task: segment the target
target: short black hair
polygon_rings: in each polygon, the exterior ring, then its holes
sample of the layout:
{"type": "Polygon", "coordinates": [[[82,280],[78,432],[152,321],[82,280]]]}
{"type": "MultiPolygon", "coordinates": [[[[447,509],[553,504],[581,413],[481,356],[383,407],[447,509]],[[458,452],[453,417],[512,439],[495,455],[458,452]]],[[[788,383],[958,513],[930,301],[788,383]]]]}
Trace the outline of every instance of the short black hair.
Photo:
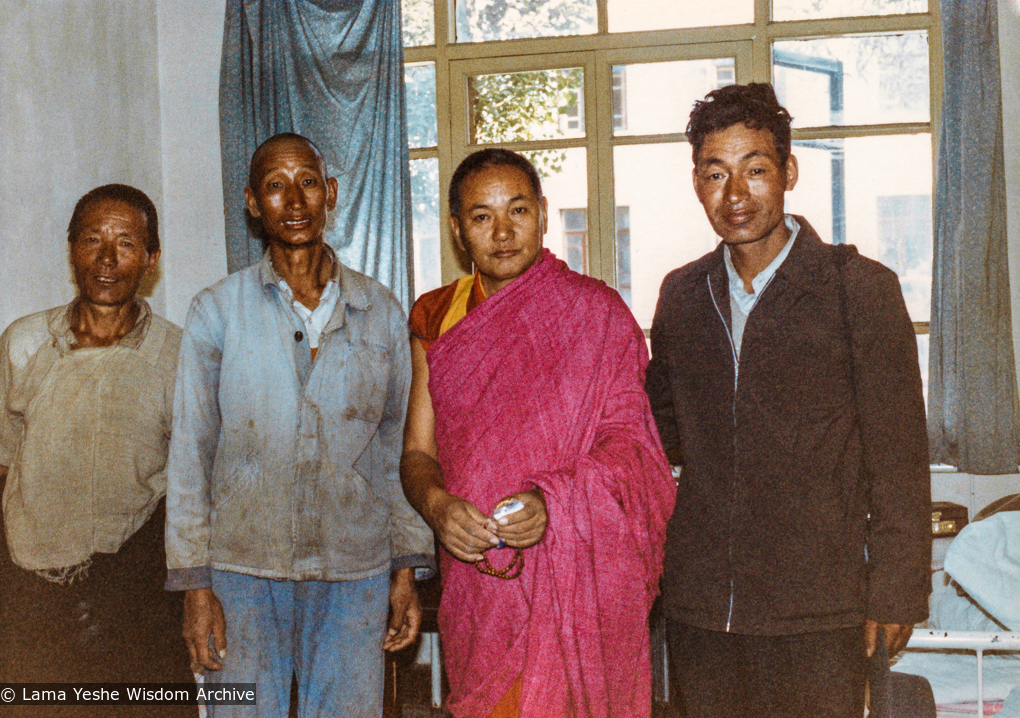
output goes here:
{"type": "Polygon", "coordinates": [[[791,126],[792,118],[787,110],[779,104],[772,85],[768,83],[751,83],[747,85],[730,85],[710,92],[704,99],[695,102],[686,131],[687,137],[692,147],[692,157],[696,165],[703,141],[710,134],[740,123],[753,130],[765,130],[770,133],[779,156],[781,165],[785,165],[791,153],[791,126]]]}
{"type": "Polygon", "coordinates": [[[157,210],[149,197],[139,189],[123,184],[108,184],[90,190],[78,200],[74,208],[67,230],[68,242],[73,242],[81,229],[82,218],[85,212],[98,202],[105,200],[115,200],[123,202],[142,213],[145,217],[147,233],[146,248],[150,255],[158,251],[160,247],[157,210]]]}
{"type": "Polygon", "coordinates": [[[541,180],[535,167],[528,159],[521,155],[512,151],[500,148],[489,148],[471,153],[459,164],[452,177],[449,189],[449,210],[452,216],[459,216],[461,199],[461,191],[463,183],[473,174],[483,169],[500,166],[511,166],[519,169],[526,174],[533,190],[537,200],[541,200],[542,196],[541,180]]]}

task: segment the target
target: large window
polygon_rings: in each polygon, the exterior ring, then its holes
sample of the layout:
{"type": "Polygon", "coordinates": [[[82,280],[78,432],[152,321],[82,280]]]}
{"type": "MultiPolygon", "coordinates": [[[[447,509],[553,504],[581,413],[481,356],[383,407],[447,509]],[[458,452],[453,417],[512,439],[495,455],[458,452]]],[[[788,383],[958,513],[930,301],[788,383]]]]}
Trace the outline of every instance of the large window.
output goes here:
{"type": "Polygon", "coordinates": [[[526,153],[539,168],[550,207],[546,245],[563,258],[619,288],[643,328],[649,329],[661,279],[668,271],[711,250],[718,243],[692,191],[690,150],[684,132],[692,103],[711,90],[735,82],[770,81],[794,118],[794,151],[801,165],[801,181],[788,198],[788,210],[805,216],[826,241],[848,242],[897,271],[924,353],[929,315],[931,266],[932,118],[938,117],[940,62],[936,0],[723,0],[707,3],[650,0],[403,0],[414,199],[416,286],[418,294],[470,270],[450,243],[444,192],[456,163],[474,149],[498,145],[526,153]]]}

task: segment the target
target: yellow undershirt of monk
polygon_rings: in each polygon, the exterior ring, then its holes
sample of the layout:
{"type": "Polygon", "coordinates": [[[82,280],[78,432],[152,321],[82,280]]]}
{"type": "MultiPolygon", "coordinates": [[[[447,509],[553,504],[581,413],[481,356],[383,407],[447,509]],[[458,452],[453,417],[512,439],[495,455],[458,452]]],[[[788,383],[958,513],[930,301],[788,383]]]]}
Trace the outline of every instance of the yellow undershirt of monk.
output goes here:
{"type": "Polygon", "coordinates": [[[427,351],[431,343],[451,328],[486,298],[479,274],[464,276],[452,284],[424,294],[417,300],[411,311],[409,322],[411,332],[420,339],[427,351]]]}

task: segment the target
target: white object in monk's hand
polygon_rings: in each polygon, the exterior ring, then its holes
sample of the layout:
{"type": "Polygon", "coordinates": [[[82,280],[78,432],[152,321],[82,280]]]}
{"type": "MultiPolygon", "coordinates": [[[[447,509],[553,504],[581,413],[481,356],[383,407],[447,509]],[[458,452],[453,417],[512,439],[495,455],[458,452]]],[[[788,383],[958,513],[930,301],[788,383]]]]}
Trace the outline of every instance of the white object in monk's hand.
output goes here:
{"type": "MultiPolygon", "coordinates": [[[[499,520],[524,508],[524,503],[516,499],[504,501],[497,505],[492,515],[492,519],[498,522],[499,520]]],[[[505,548],[505,543],[501,540],[499,540],[496,548],[505,548]]]]}
{"type": "Polygon", "coordinates": [[[519,500],[515,499],[508,502],[499,504],[494,511],[492,515],[493,520],[499,521],[498,520],[518,511],[524,508],[524,503],[519,500]]]}

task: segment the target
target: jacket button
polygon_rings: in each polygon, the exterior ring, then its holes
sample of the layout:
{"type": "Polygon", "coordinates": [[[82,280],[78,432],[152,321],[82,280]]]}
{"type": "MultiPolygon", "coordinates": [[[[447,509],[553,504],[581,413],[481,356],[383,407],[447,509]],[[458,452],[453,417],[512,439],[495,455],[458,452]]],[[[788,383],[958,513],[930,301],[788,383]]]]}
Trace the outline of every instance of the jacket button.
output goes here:
{"type": "Polygon", "coordinates": [[[303,339],[304,338],[304,334],[300,331],[296,331],[294,335],[295,341],[300,343],[303,339]]]}

